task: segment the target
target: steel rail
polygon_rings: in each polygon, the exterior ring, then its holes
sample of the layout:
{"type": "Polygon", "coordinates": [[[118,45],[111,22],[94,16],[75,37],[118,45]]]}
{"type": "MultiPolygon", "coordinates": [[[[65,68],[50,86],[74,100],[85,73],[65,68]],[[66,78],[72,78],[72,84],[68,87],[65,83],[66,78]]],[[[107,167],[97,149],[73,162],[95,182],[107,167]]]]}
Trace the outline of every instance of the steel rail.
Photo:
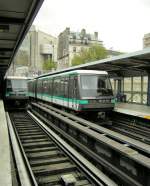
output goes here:
{"type": "MultiPolygon", "coordinates": [[[[82,134],[87,134],[85,135],[89,136],[105,145],[110,147],[114,149],[123,155],[136,162],[140,163],[140,165],[141,165],[148,168],[149,170],[150,166],[150,162],[149,159],[138,152],[130,148],[111,139],[104,135],[94,131],[89,127],[85,126],[87,125],[82,125],[78,123],[78,119],[76,123],[75,121],[68,119],[68,118],[61,115],[60,112],[57,113],[53,111],[38,105],[39,104],[31,104],[33,105],[37,108],[42,110],[43,111],[42,115],[44,115],[44,117],[38,114],[42,120],[43,120],[52,127],[56,129],[58,131],[64,133],[63,132],[58,126],[53,124],[48,120],[46,118],[45,112],[53,116],[58,119],[62,122],[65,123],[67,123],[67,125],[79,130],[82,134]]],[[[133,179],[128,177],[127,175],[125,176],[123,172],[116,170],[114,166],[112,166],[109,164],[109,167],[115,172],[121,175],[125,178],[127,182],[133,183],[135,185],[140,185],[140,183],[138,183],[133,179]]],[[[108,165],[108,162],[105,161],[96,155],[91,152],[93,158],[97,157],[101,162],[101,163],[106,164],[108,165]]],[[[63,135],[63,136],[71,139],[73,137],[69,136],[66,132],[63,135]]],[[[37,116],[37,112],[34,111],[34,112],[37,116]]],[[[84,146],[80,143],[80,146],[84,146]]],[[[77,141],[74,144],[79,142],[77,141]]],[[[86,150],[88,150],[87,147],[86,150]]]]}
{"type": "MultiPolygon", "coordinates": [[[[92,185],[99,186],[117,186],[117,184],[87,160],[69,145],[62,140],[64,139],[62,139],[47,127],[39,120],[30,113],[28,113],[28,114],[31,119],[31,124],[33,120],[35,124],[39,126],[44,133],[52,139],[60,148],[63,151],[70,157],[71,161],[75,162],[75,163],[78,168],[76,169],[82,170],[88,179],[89,180],[91,180],[92,185]]],[[[32,167],[30,165],[29,159],[27,157],[26,150],[24,150],[24,147],[22,143],[22,137],[20,136],[24,135],[26,136],[29,132],[28,133],[26,132],[30,130],[30,134],[34,133],[37,129],[34,128],[29,128],[29,127],[25,121],[19,120],[19,124],[21,121],[21,126],[17,124],[17,127],[15,123],[12,116],[10,121],[10,117],[9,120],[11,125],[11,119],[13,124],[11,126],[14,131],[14,135],[16,136],[18,144],[19,147],[18,152],[21,148],[21,152],[23,156],[23,160],[22,165],[26,168],[26,172],[28,176],[29,174],[27,181],[31,182],[31,185],[38,185],[38,182],[36,182],[37,178],[35,178],[35,172],[33,172],[32,167]],[[18,134],[18,130],[19,128],[19,132],[18,134]]],[[[30,138],[25,138],[26,140],[30,140],[29,144],[30,144],[32,139],[34,143],[34,139],[30,138]]],[[[21,185],[25,186],[31,186],[26,182],[21,185]]],[[[12,139],[12,143],[16,142],[12,139]]],[[[22,175],[22,173],[20,170],[20,174],[22,175]]],[[[9,113],[8,116],[9,118],[9,113]]]]}
{"type": "Polygon", "coordinates": [[[101,171],[97,168],[91,163],[86,159],[78,152],[74,149],[55,133],[40,120],[32,113],[29,110],[28,112],[32,119],[34,119],[40,127],[42,127],[48,135],[52,136],[55,141],[60,147],[61,149],[63,146],[63,151],[64,151],[70,156],[71,156],[74,161],[79,165],[80,165],[86,174],[90,175],[95,181],[96,182],[100,185],[102,185],[101,183],[112,186],[117,186],[117,184],[113,181],[101,171]]]}
{"type": "Polygon", "coordinates": [[[123,118],[118,118],[112,121],[115,127],[116,126],[121,126],[119,127],[125,128],[132,131],[136,132],[138,134],[143,136],[144,139],[144,137],[146,138],[150,138],[150,129],[146,127],[137,126],[139,125],[134,123],[130,124],[132,123],[129,121],[124,121],[123,118]]]}
{"type": "Polygon", "coordinates": [[[116,132],[118,132],[122,134],[130,137],[143,142],[146,144],[150,145],[150,138],[148,136],[144,135],[144,131],[143,131],[140,133],[137,131],[135,127],[130,128],[130,126],[125,126],[119,125],[119,122],[117,126],[117,124],[110,126],[108,126],[108,128],[116,132]]]}
{"type": "Polygon", "coordinates": [[[150,154],[150,145],[144,143],[137,140],[131,138],[127,136],[125,136],[114,131],[111,131],[111,130],[104,127],[98,125],[94,123],[88,121],[82,118],[78,117],[74,115],[72,115],[69,113],[67,113],[63,111],[53,107],[49,105],[43,104],[40,103],[40,105],[36,103],[31,103],[31,105],[39,106],[41,105],[54,111],[78,122],[79,123],[84,125],[88,127],[92,130],[99,132],[103,134],[107,134],[105,135],[109,136],[115,140],[115,139],[120,141],[121,142],[122,142],[142,151],[148,154],[150,154]]]}
{"type": "Polygon", "coordinates": [[[30,186],[37,185],[33,180],[32,182],[29,175],[29,171],[28,171],[26,166],[25,165],[25,161],[23,156],[20,150],[19,145],[20,147],[18,140],[16,136],[16,134],[12,125],[12,123],[9,116],[8,112],[6,112],[7,123],[9,128],[9,132],[11,140],[12,145],[15,158],[17,169],[18,169],[19,179],[22,186],[30,186]]]}

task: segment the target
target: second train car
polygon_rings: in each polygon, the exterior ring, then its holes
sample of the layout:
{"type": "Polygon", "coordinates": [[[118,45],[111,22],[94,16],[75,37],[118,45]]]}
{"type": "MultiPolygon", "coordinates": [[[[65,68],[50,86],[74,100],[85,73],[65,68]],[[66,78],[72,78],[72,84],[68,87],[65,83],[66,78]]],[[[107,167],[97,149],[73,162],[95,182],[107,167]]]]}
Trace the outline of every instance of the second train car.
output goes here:
{"type": "Polygon", "coordinates": [[[33,99],[38,99],[44,101],[69,109],[71,109],[75,111],[81,111],[85,112],[90,111],[101,111],[112,110],[114,106],[114,100],[113,93],[111,85],[110,80],[106,71],[84,70],[74,70],[76,71],[71,71],[63,73],[61,73],[53,75],[48,75],[41,76],[31,80],[29,80],[28,85],[29,93],[29,97],[33,99]]]}
{"type": "Polygon", "coordinates": [[[9,76],[5,78],[5,82],[4,84],[5,88],[3,89],[5,89],[4,96],[5,103],[11,105],[11,106],[24,107],[27,105],[28,101],[28,88],[27,84],[28,78],[26,77],[13,76],[9,76]]]}

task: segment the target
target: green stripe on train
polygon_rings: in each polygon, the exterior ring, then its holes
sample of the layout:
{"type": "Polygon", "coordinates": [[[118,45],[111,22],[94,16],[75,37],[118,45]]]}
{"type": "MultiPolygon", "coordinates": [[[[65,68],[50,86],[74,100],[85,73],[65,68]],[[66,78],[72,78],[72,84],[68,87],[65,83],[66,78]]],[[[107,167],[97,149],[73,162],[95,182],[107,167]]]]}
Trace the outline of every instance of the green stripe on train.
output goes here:
{"type": "Polygon", "coordinates": [[[22,96],[20,95],[28,96],[29,94],[29,92],[19,92],[7,91],[5,94],[5,96],[10,96],[12,94],[22,96]]]}
{"type": "Polygon", "coordinates": [[[74,99],[70,98],[66,98],[61,96],[51,96],[47,94],[43,94],[39,93],[38,92],[37,97],[40,98],[44,96],[50,99],[54,99],[63,100],[69,102],[71,102],[81,104],[88,104],[89,103],[88,100],[81,100],[73,98],[74,99]]]}

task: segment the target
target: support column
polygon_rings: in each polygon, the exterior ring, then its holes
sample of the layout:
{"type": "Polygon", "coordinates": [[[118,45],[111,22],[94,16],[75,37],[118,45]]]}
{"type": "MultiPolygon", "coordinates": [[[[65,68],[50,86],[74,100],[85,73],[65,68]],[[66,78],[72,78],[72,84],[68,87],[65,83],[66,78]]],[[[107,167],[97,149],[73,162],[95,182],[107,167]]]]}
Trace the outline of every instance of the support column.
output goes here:
{"type": "Polygon", "coordinates": [[[123,94],[122,95],[123,91],[123,78],[121,77],[117,79],[117,91],[116,89],[117,96],[117,100],[119,101],[123,101],[123,96],[122,98],[123,94]]]}
{"type": "Polygon", "coordinates": [[[148,72],[148,80],[147,84],[148,82],[147,89],[147,105],[150,106],[150,72],[148,72]]]}
{"type": "Polygon", "coordinates": [[[131,77],[131,102],[133,102],[133,95],[134,97],[133,92],[133,77],[131,77]]]}
{"type": "Polygon", "coordinates": [[[3,83],[3,79],[1,75],[0,77],[0,99],[2,99],[3,89],[4,88],[3,83]]]}
{"type": "Polygon", "coordinates": [[[120,95],[122,88],[121,86],[122,82],[121,84],[121,79],[118,79],[118,88],[117,93],[119,93],[120,95]]]}
{"type": "Polygon", "coordinates": [[[144,80],[143,82],[143,76],[141,76],[141,104],[143,104],[143,84],[144,80]]]}
{"type": "Polygon", "coordinates": [[[114,94],[116,95],[117,92],[116,87],[116,79],[114,79],[114,94]]]}

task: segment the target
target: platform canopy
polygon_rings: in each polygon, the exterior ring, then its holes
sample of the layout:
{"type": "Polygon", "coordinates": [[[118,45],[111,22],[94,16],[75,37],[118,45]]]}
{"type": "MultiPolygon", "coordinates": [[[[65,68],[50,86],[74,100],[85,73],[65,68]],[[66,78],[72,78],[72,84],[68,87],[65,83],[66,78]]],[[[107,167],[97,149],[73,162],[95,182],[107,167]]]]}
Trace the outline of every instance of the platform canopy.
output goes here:
{"type": "Polygon", "coordinates": [[[131,53],[125,54],[120,55],[102,60],[97,61],[89,63],[79,66],[79,68],[91,69],[98,70],[105,70],[109,72],[110,76],[114,77],[117,76],[128,77],[133,76],[137,76],[146,75],[148,71],[149,73],[150,71],[150,48],[148,48],[143,50],[131,53]]]}
{"type": "Polygon", "coordinates": [[[131,53],[126,54],[122,54],[114,57],[108,58],[101,60],[96,61],[80,65],[73,67],[68,68],[60,71],[57,71],[49,74],[54,74],[62,72],[66,72],[72,70],[82,69],[97,70],[103,70],[108,71],[109,75],[112,77],[127,77],[136,76],[147,75],[147,72],[150,72],[150,48],[146,48],[146,49],[139,51],[131,53]]]}
{"type": "Polygon", "coordinates": [[[14,57],[20,45],[23,40],[33,21],[37,13],[43,2],[43,0],[1,0],[0,3],[0,75],[4,76],[14,57]]]}

